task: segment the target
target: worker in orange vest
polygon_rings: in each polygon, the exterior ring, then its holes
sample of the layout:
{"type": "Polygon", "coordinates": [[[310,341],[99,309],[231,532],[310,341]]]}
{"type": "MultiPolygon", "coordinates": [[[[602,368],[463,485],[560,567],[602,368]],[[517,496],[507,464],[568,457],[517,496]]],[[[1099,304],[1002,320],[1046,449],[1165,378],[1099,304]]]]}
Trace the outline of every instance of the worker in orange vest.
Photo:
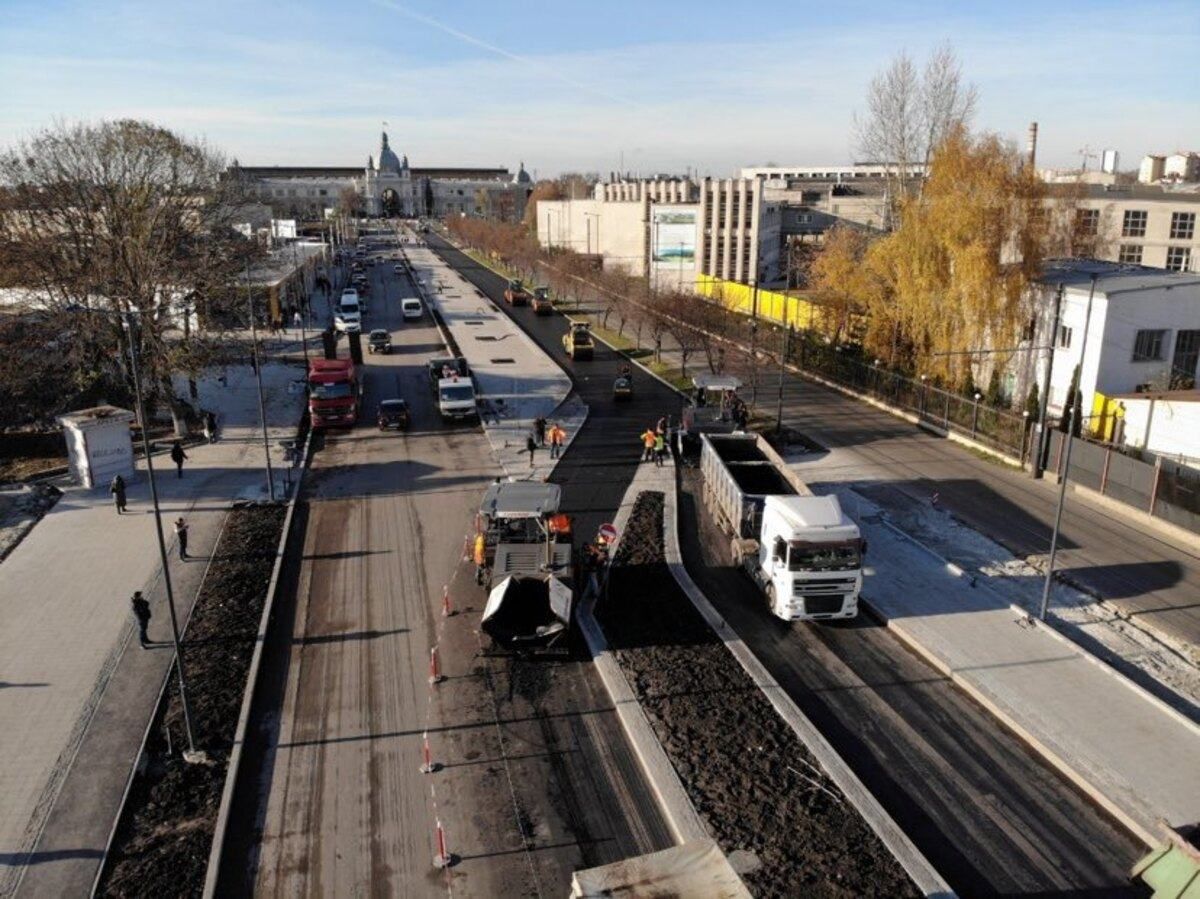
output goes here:
{"type": "Polygon", "coordinates": [[[550,459],[559,459],[566,436],[565,430],[555,422],[551,426],[547,434],[550,444],[550,459]]]}
{"type": "Polygon", "coordinates": [[[657,435],[655,431],[648,427],[641,437],[644,449],[642,461],[651,461],[654,457],[657,435]]]}

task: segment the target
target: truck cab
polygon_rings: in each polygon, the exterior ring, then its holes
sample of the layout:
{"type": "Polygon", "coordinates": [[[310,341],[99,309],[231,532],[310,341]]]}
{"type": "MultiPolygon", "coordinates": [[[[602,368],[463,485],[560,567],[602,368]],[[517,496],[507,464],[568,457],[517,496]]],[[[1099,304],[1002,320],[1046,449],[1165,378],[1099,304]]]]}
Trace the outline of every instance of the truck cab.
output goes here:
{"type": "Polygon", "coordinates": [[[563,347],[568,356],[574,360],[587,359],[592,359],[594,354],[594,343],[588,322],[573,320],[569,322],[567,333],[562,336],[563,347]]]}
{"type": "Polygon", "coordinates": [[[857,615],[857,602],[862,586],[862,561],[863,545],[857,525],[844,512],[835,496],[768,496],[764,504],[757,552],[749,571],[763,588],[772,612],[782,620],[852,618],[857,615]]]}
{"type": "Polygon", "coordinates": [[[308,374],[309,409],[312,428],[353,426],[357,420],[362,394],[362,384],[355,365],[351,359],[315,359],[310,362],[308,374]]]}
{"type": "Polygon", "coordinates": [[[462,377],[455,373],[450,376],[439,379],[437,387],[438,410],[444,420],[460,420],[478,416],[477,399],[473,383],[469,377],[462,377]]]}

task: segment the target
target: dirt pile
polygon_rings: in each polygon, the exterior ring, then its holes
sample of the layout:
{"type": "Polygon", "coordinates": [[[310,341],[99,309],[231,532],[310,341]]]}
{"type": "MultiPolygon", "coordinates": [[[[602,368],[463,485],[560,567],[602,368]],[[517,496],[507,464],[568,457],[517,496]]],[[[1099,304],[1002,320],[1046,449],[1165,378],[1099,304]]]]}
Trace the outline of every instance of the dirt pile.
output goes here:
{"type": "MultiPolygon", "coordinates": [[[[188,682],[188,698],[198,747],[208,753],[210,764],[187,765],[180,755],[187,747],[176,675],[172,674],[146,745],[142,768],[131,789],[97,893],[103,896],[153,895],[200,896],[236,724],[285,512],[282,504],[253,504],[233,508],[227,519],[185,633],[183,653],[188,682]]],[[[157,623],[165,633],[166,620],[157,623]]]]}
{"type": "Polygon", "coordinates": [[[663,549],[663,494],[646,492],[639,495],[614,560],[607,596],[598,607],[598,617],[618,660],[697,810],[727,855],[740,850],[753,853],[760,865],[742,877],[752,892],[759,897],[827,896],[919,896],[902,868],[829,779],[693,607],[666,567],[663,549]]]}

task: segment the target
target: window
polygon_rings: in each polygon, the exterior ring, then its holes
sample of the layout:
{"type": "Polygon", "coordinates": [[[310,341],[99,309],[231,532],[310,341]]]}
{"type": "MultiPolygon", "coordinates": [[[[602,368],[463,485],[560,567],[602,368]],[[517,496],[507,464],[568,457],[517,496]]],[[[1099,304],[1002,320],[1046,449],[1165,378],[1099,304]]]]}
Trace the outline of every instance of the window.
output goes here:
{"type": "Polygon", "coordinates": [[[1132,358],[1132,362],[1159,361],[1163,359],[1163,345],[1167,330],[1138,330],[1136,336],[1132,358]]]}
{"type": "Polygon", "coordinates": [[[1073,329],[1065,326],[1060,326],[1058,335],[1057,344],[1058,348],[1065,349],[1069,349],[1071,345],[1073,333],[1073,329]]]}
{"type": "Polygon", "coordinates": [[[1195,222],[1196,214],[1193,212],[1174,212],[1172,216],[1170,230],[1170,238],[1180,240],[1192,240],[1195,232],[1195,222]]]}
{"type": "Polygon", "coordinates": [[[1144,210],[1127,210],[1124,214],[1122,236],[1127,237],[1143,237],[1145,236],[1148,213],[1144,210]]]}
{"type": "Polygon", "coordinates": [[[1183,272],[1188,270],[1190,261],[1190,248],[1184,247],[1168,247],[1166,257],[1166,268],[1173,271],[1183,272]]]}
{"type": "Polygon", "coordinates": [[[1078,236],[1096,236],[1098,232],[1100,216],[1100,210],[1096,209],[1081,209],[1076,211],[1076,232],[1078,236]]]}
{"type": "Polygon", "coordinates": [[[1200,330],[1180,330],[1177,335],[1172,365],[1171,380],[1171,387],[1175,389],[1191,389],[1195,387],[1195,377],[1200,356],[1200,330]]]}
{"type": "Polygon", "coordinates": [[[327,192],[328,193],[326,189],[320,189],[319,192],[319,196],[323,196],[321,197],[327,196],[327,192]]]}
{"type": "Polygon", "coordinates": [[[1142,260],[1142,246],[1135,244],[1121,244],[1119,251],[1119,262],[1129,264],[1141,264],[1142,260]]]}

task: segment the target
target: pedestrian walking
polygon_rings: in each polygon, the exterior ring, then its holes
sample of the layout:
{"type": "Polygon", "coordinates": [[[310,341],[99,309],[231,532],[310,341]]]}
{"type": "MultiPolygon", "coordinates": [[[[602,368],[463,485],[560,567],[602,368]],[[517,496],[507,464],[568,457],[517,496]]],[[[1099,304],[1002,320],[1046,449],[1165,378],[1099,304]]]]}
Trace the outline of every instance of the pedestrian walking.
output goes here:
{"type": "Polygon", "coordinates": [[[170,451],[170,456],[177,466],[177,479],[182,477],[183,462],[189,458],[183,449],[179,440],[175,440],[170,451]]]}
{"type": "Polygon", "coordinates": [[[566,433],[557,423],[552,423],[549,433],[550,445],[550,459],[560,459],[562,448],[565,441],[566,433]]]}
{"type": "Polygon", "coordinates": [[[187,561],[189,557],[187,552],[188,538],[188,526],[184,519],[181,517],[175,521],[174,528],[177,540],[179,556],[180,560],[187,561]]]}
{"type": "Polygon", "coordinates": [[[647,429],[640,437],[643,443],[643,453],[641,461],[650,461],[653,457],[654,449],[656,441],[656,432],[648,427],[647,429]]]}
{"type": "Polygon", "coordinates": [[[537,442],[539,446],[545,446],[546,438],[547,422],[544,416],[538,416],[534,422],[534,430],[537,442]]]}
{"type": "Polygon", "coordinates": [[[294,312],[293,319],[293,324],[299,335],[302,335],[303,327],[303,317],[299,309],[294,312]]]}
{"type": "Polygon", "coordinates": [[[122,476],[118,474],[111,480],[110,489],[118,514],[123,514],[126,510],[126,485],[122,476]]]}
{"type": "Polygon", "coordinates": [[[533,435],[531,433],[527,438],[526,448],[529,454],[529,466],[532,470],[534,466],[534,458],[537,447],[537,443],[536,443],[533,435]]]}
{"type": "Polygon", "coordinates": [[[657,431],[655,434],[654,457],[656,466],[662,467],[664,463],[665,451],[665,437],[662,431],[657,431]]]}
{"type": "Polygon", "coordinates": [[[217,419],[215,413],[206,410],[203,414],[204,424],[204,433],[207,441],[211,444],[216,442],[217,438],[217,419]]]}
{"type": "Polygon", "coordinates": [[[131,608],[138,625],[139,633],[139,641],[142,648],[146,648],[149,642],[148,633],[148,626],[151,619],[151,612],[149,604],[143,596],[141,591],[135,591],[131,598],[131,608]]]}

